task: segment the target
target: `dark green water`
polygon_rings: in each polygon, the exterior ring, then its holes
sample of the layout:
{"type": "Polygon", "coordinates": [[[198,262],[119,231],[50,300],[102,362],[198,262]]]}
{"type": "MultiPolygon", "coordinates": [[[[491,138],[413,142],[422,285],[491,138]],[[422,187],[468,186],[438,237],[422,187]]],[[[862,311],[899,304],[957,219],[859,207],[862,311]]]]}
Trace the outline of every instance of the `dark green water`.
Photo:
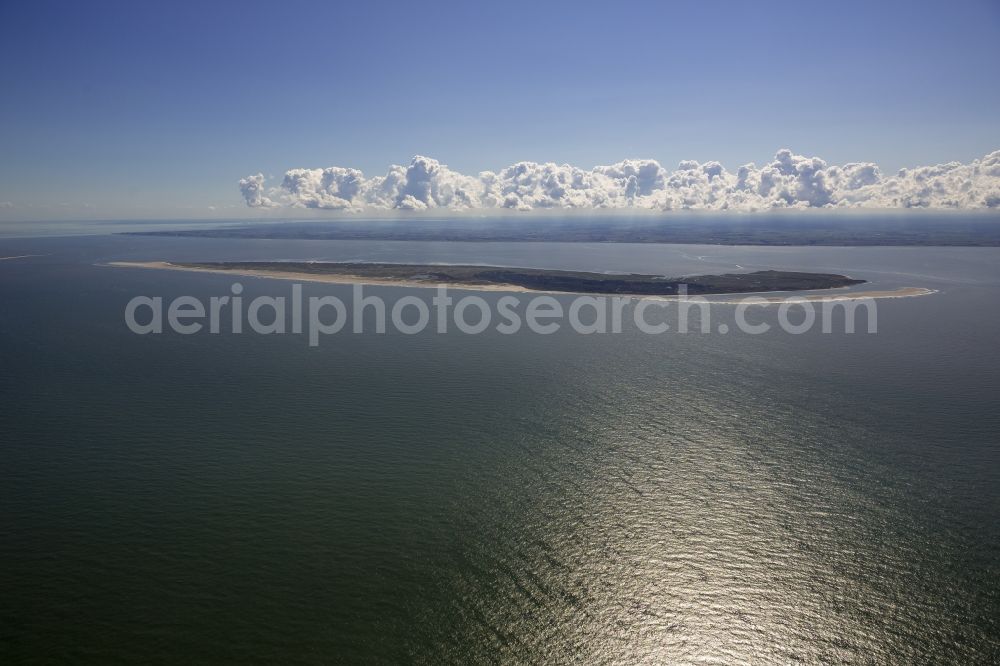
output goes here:
{"type": "MultiPolygon", "coordinates": [[[[0,255],[44,254],[0,264],[0,663],[962,663],[992,663],[1000,657],[1000,249],[814,249],[416,244],[309,244],[94,237],[0,241],[0,255]],[[125,303],[134,295],[225,295],[232,280],[222,276],[101,268],[94,261],[122,258],[225,259],[294,258],[515,262],[523,265],[640,271],[709,264],[845,270],[885,286],[927,286],[942,290],[933,297],[880,301],[878,335],[608,335],[340,335],[311,349],[303,336],[209,335],[134,336],[121,321],[125,303]]],[[[287,293],[289,283],[247,279],[245,296],[287,293]]],[[[307,285],[306,294],[347,294],[345,286],[307,285]]],[[[409,291],[375,289],[391,300],[409,291]]]]}

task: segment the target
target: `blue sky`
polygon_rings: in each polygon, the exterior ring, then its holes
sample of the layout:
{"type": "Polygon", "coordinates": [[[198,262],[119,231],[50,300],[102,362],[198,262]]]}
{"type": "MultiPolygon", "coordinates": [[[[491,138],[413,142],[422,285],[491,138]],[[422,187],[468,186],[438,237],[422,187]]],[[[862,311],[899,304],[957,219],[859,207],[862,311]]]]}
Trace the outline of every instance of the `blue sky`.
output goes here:
{"type": "Polygon", "coordinates": [[[782,147],[837,163],[873,160],[889,173],[902,166],[972,160],[1000,147],[1000,4],[993,0],[962,0],[951,2],[725,3],[440,2],[268,3],[7,2],[0,5],[0,195],[4,217],[105,216],[198,217],[244,213],[236,181],[258,171],[277,177],[288,168],[345,165],[376,175],[419,152],[468,174],[521,160],[566,162],[585,167],[643,156],[673,167],[680,159],[718,160],[732,170],[744,162],[766,162],[782,147]]]}

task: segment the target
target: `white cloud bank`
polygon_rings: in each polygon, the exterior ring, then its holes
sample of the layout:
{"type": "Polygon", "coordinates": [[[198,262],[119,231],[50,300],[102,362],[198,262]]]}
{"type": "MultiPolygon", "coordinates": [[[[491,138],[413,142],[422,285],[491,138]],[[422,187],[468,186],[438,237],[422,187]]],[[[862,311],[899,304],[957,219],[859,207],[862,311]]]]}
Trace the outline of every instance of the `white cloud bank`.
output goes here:
{"type": "Polygon", "coordinates": [[[587,170],[566,164],[519,162],[497,172],[485,171],[475,176],[463,175],[428,157],[415,156],[408,166],[392,165],[385,175],[368,178],[358,169],[342,167],[290,169],[278,187],[266,188],[263,174],[250,175],[238,183],[246,205],[256,208],[291,207],[351,211],[377,210],[566,209],[731,210],[747,211],[792,208],[901,208],[1000,209],[1000,149],[968,164],[956,162],[901,170],[894,175],[884,175],[875,163],[831,165],[816,157],[803,157],[783,148],[766,166],[747,164],[730,173],[718,162],[683,161],[671,172],[654,160],[628,160],[587,170]]]}

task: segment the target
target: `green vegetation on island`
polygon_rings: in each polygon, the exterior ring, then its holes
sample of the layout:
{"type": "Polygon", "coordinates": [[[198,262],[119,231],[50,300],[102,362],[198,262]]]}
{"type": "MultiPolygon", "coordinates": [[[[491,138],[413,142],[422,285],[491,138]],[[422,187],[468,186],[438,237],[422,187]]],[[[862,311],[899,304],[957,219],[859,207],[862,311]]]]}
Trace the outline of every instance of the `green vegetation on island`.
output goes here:
{"type": "Polygon", "coordinates": [[[362,281],[366,279],[384,282],[485,286],[514,286],[529,290],[561,292],[641,295],[676,295],[685,284],[688,294],[699,295],[827,289],[857,285],[866,281],[835,274],[767,270],[749,273],[676,277],[634,274],[617,274],[490,266],[413,264],[310,262],[218,262],[214,263],[173,263],[176,267],[202,270],[352,278],[362,281]]]}

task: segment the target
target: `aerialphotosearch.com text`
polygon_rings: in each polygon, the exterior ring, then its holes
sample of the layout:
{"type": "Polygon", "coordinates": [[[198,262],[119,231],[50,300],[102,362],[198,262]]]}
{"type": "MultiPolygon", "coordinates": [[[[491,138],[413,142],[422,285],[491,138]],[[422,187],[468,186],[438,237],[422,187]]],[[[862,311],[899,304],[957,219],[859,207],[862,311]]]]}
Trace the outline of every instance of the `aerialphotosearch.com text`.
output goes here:
{"type": "MultiPolygon", "coordinates": [[[[344,332],[385,334],[390,326],[401,334],[416,334],[431,328],[438,333],[458,332],[471,335],[481,334],[491,328],[502,334],[514,334],[524,330],[543,335],[552,334],[567,326],[579,335],[621,333],[629,324],[644,334],[730,332],[726,323],[711,327],[712,302],[701,296],[688,296],[683,284],[677,297],[650,297],[607,295],[564,295],[562,299],[546,294],[503,295],[491,301],[477,295],[452,296],[445,285],[438,286],[430,300],[412,294],[393,299],[365,293],[363,284],[354,284],[349,303],[334,295],[304,297],[301,283],[292,283],[290,296],[261,295],[245,300],[242,283],[232,283],[229,294],[209,297],[207,301],[193,296],[180,296],[165,302],[161,296],[136,296],[126,303],[124,321],[133,334],[159,334],[167,330],[184,335],[203,333],[307,334],[310,347],[319,345],[322,337],[344,332]],[[664,316],[669,309],[676,309],[676,318],[664,316]]],[[[866,333],[877,333],[877,312],[874,298],[812,301],[792,296],[776,302],[755,295],[734,299],[730,296],[724,303],[734,307],[734,324],[742,334],[764,334],[775,328],[796,336],[819,327],[824,334],[833,332],[834,315],[839,309],[838,332],[854,333],[858,310],[863,311],[866,333]],[[773,324],[748,314],[764,305],[777,306],[777,321],[773,324]]]]}

